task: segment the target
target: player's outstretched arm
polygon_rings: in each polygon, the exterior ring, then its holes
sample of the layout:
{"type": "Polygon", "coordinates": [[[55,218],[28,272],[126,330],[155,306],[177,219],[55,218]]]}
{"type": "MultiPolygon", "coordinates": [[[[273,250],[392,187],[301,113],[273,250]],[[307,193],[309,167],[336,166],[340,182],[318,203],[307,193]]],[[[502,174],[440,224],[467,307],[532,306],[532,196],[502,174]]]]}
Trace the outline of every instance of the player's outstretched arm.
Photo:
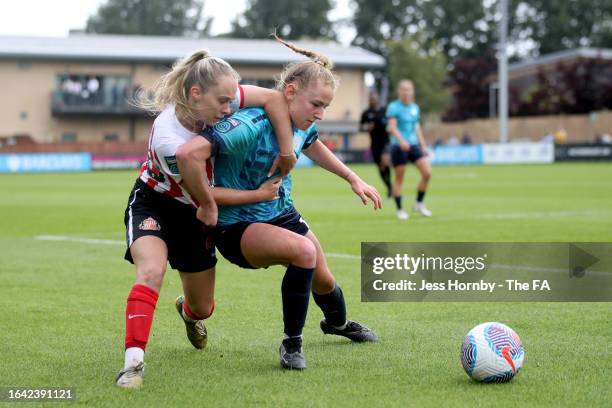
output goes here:
{"type": "Polygon", "coordinates": [[[285,176],[294,166],[297,160],[293,148],[293,135],[290,117],[286,101],[282,93],[275,90],[253,86],[246,85],[242,86],[245,95],[244,106],[262,106],[266,112],[274,129],[280,149],[280,152],[269,171],[269,175],[273,174],[278,166],[281,171],[281,177],[285,176]]]}
{"type": "Polygon", "coordinates": [[[211,144],[205,139],[201,137],[195,137],[190,140],[179,147],[176,152],[176,156],[177,162],[182,179],[181,183],[184,185],[192,197],[196,199],[200,205],[197,211],[197,218],[201,221],[208,227],[214,227],[217,222],[218,211],[205,171],[204,163],[211,155],[211,144]]]}
{"type": "Polygon", "coordinates": [[[275,177],[266,181],[257,190],[239,190],[221,187],[214,187],[212,190],[215,201],[219,206],[230,205],[239,205],[250,204],[258,202],[271,201],[275,200],[279,198],[278,193],[282,179],[279,177],[275,177]]]}
{"type": "Polygon", "coordinates": [[[373,202],[375,210],[382,208],[382,199],[376,188],[366,183],[354,172],[343,163],[320,141],[318,139],[303,151],[307,156],[320,166],[325,169],[335,174],[349,182],[354,193],[360,197],[365,206],[369,199],[373,202]]]}

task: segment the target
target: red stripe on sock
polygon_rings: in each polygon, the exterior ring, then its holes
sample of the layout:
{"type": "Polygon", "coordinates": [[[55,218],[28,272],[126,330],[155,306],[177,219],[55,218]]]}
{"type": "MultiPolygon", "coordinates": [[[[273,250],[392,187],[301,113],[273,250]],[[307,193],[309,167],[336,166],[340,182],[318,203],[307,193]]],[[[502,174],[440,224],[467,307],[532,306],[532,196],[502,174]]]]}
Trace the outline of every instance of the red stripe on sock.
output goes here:
{"type": "Polygon", "coordinates": [[[142,284],[135,284],[128,295],[125,318],[126,325],[125,348],[138,347],[145,350],[148,341],[154,313],[159,294],[152,289],[142,284]]]}
{"type": "Polygon", "coordinates": [[[200,317],[194,314],[189,307],[187,300],[183,302],[183,310],[186,316],[190,318],[192,320],[202,320],[207,318],[211,316],[215,309],[216,303],[213,299],[213,304],[209,315],[204,317],[200,317]]]}

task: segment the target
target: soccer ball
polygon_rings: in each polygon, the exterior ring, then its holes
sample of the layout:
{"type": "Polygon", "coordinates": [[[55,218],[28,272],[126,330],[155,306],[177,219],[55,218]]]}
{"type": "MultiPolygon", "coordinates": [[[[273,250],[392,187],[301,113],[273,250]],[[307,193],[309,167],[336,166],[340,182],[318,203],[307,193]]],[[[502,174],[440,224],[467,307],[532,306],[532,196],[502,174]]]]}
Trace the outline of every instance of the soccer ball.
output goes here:
{"type": "Polygon", "coordinates": [[[461,361],[464,369],[468,375],[476,381],[485,382],[505,382],[511,380],[522,367],[524,356],[524,350],[519,336],[509,327],[501,323],[493,322],[479,324],[467,333],[461,348],[461,361]]]}

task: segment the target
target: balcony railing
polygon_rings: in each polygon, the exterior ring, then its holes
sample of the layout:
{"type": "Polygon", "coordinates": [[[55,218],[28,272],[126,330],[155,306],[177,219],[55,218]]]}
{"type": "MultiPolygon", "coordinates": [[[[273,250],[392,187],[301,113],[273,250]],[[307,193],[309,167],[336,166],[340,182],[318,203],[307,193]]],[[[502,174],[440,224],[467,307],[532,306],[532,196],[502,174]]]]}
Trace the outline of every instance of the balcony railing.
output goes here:
{"type": "Polygon", "coordinates": [[[127,97],[123,95],[106,94],[101,92],[96,94],[74,94],[65,92],[61,90],[57,90],[53,92],[51,100],[51,110],[53,116],[78,116],[82,115],[119,116],[142,116],[147,115],[146,111],[130,104],[127,97]]]}

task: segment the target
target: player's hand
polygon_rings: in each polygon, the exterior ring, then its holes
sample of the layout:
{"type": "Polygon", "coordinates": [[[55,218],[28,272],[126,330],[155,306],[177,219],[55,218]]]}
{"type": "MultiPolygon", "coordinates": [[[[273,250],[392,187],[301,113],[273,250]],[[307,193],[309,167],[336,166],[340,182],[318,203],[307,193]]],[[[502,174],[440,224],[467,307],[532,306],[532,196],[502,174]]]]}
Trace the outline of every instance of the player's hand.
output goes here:
{"type": "Polygon", "coordinates": [[[421,150],[424,156],[430,156],[430,152],[428,147],[424,145],[421,148],[421,150]]]}
{"type": "Polygon", "coordinates": [[[282,178],[278,176],[264,182],[257,190],[260,195],[260,201],[270,201],[275,200],[279,198],[278,193],[280,187],[282,183],[281,182],[282,178]]]}
{"type": "Polygon", "coordinates": [[[293,168],[297,162],[297,158],[294,152],[293,154],[289,155],[277,155],[268,173],[268,177],[274,174],[277,168],[280,168],[280,176],[283,177],[289,173],[293,168]]]}
{"type": "Polygon", "coordinates": [[[201,221],[207,228],[213,228],[217,225],[218,211],[217,204],[213,201],[209,203],[202,203],[198,208],[196,214],[197,219],[201,221]]]}
{"type": "Polygon", "coordinates": [[[358,176],[353,172],[352,172],[347,179],[348,180],[354,193],[360,197],[364,205],[367,205],[368,199],[372,201],[374,205],[375,210],[382,208],[382,200],[380,195],[376,188],[366,183],[358,176]]]}
{"type": "Polygon", "coordinates": [[[410,149],[410,145],[406,140],[402,139],[399,142],[400,147],[402,151],[409,151],[410,149]]]}

